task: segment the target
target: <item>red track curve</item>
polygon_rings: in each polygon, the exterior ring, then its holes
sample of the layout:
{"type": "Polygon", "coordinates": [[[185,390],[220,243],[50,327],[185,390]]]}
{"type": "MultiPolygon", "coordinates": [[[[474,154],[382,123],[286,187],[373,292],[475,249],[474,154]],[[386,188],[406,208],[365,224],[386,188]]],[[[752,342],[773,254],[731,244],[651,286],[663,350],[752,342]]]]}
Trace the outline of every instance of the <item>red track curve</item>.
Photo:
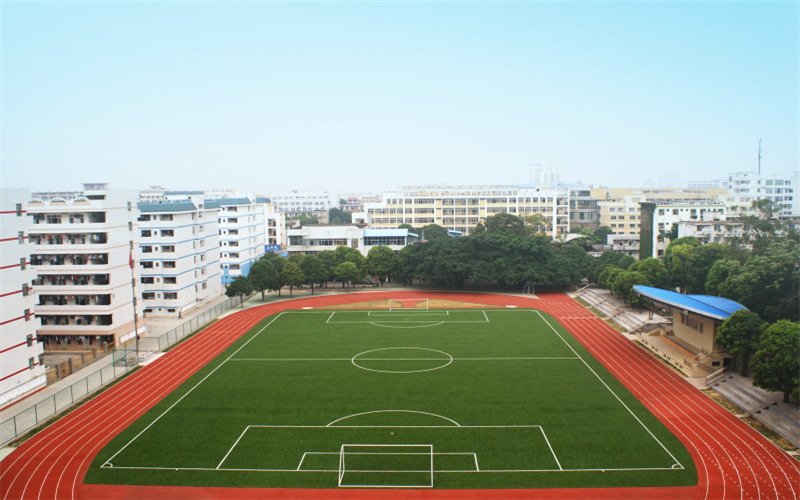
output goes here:
{"type": "Polygon", "coordinates": [[[320,296],[264,305],[227,316],[106,391],[28,440],[0,463],[0,500],[29,498],[88,499],[161,498],[256,499],[267,495],[271,498],[352,498],[361,499],[390,498],[461,499],[494,498],[512,499],[645,498],[704,499],[800,499],[800,463],[767,440],[564,294],[548,293],[539,295],[539,299],[492,294],[392,291],[320,296]],[[504,306],[533,307],[551,314],[682,441],[694,459],[698,474],[698,486],[690,487],[501,490],[423,490],[401,491],[223,488],[86,485],[82,481],[95,455],[114,437],[264,318],[281,310],[383,299],[397,296],[434,298],[504,306]]]}

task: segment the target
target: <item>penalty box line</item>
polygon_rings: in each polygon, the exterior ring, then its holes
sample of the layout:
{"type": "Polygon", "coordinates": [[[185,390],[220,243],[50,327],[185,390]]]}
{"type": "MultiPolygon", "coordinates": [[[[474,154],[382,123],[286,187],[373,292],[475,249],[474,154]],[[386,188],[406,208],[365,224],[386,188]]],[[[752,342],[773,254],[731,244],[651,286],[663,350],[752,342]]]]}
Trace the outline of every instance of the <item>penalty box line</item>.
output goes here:
{"type": "MultiPolygon", "coordinates": [[[[553,449],[542,426],[538,425],[460,425],[456,427],[450,426],[405,426],[401,425],[387,426],[355,426],[339,425],[335,426],[327,425],[274,425],[252,424],[245,427],[245,428],[216,467],[215,470],[221,470],[221,467],[247,432],[252,428],[287,428],[296,429],[300,428],[315,429],[329,429],[348,428],[355,429],[378,428],[418,428],[433,429],[442,428],[451,429],[455,428],[460,429],[481,429],[490,428],[494,429],[505,428],[538,428],[553,457],[559,470],[564,470],[553,449]]],[[[337,454],[340,452],[304,452],[297,469],[299,471],[306,454],[319,454],[332,453],[337,454]]],[[[442,452],[439,454],[469,454],[469,452],[452,452],[448,453],[442,452]]],[[[475,458],[476,468],[480,471],[478,467],[477,456],[475,458]]]]}

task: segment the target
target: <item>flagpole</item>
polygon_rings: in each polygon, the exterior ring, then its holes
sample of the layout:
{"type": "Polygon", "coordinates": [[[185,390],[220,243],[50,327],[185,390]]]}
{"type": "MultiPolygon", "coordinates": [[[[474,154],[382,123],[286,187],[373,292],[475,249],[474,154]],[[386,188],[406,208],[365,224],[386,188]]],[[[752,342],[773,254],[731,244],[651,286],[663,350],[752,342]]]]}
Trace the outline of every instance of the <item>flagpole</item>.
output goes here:
{"type": "Polygon", "coordinates": [[[132,248],[130,254],[129,263],[131,271],[132,285],[132,294],[133,316],[134,327],[135,333],[136,355],[136,364],[138,367],[139,357],[139,342],[138,319],[137,309],[136,308],[137,304],[137,300],[135,286],[134,263],[132,255],[132,248]]]}

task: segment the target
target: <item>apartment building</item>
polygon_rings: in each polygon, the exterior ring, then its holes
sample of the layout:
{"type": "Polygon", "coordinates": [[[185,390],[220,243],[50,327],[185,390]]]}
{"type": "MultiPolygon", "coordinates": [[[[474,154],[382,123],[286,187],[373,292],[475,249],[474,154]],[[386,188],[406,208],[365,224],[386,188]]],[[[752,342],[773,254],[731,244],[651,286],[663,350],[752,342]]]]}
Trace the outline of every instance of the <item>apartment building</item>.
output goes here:
{"type": "MultiPolygon", "coordinates": [[[[40,323],[36,332],[46,351],[63,350],[96,350],[101,352],[135,338],[132,282],[139,282],[139,269],[131,265],[138,257],[139,248],[133,243],[138,239],[138,227],[136,201],[139,194],[134,191],[111,190],[107,184],[84,184],[83,191],[51,197],[34,193],[26,208],[32,220],[30,239],[32,246],[30,264],[36,275],[33,283],[36,296],[35,314],[40,323]]],[[[139,334],[146,332],[146,326],[139,323],[139,334]]],[[[136,314],[141,315],[142,305],[137,303],[136,314]]]]}
{"type": "Polygon", "coordinates": [[[266,237],[265,229],[267,226],[264,203],[259,203],[255,198],[241,197],[210,200],[206,199],[204,204],[207,209],[219,209],[219,236],[220,244],[219,249],[222,274],[221,278],[223,286],[229,284],[238,276],[248,274],[250,266],[265,253],[266,237]]]}
{"type": "Polygon", "coordinates": [[[141,284],[139,292],[143,302],[145,316],[171,316],[178,317],[197,306],[222,294],[220,256],[218,208],[205,208],[202,193],[184,194],[185,198],[159,202],[139,203],[139,237],[141,284]]]}
{"type": "Polygon", "coordinates": [[[570,232],[570,189],[561,187],[511,186],[431,186],[427,187],[404,187],[400,190],[383,192],[381,203],[369,203],[365,205],[368,223],[373,229],[393,229],[402,224],[409,224],[415,227],[433,224],[467,235],[483,220],[498,213],[508,213],[519,216],[541,215],[547,223],[546,230],[551,237],[570,232]]]}
{"type": "Polygon", "coordinates": [[[24,207],[31,197],[30,189],[1,189],[0,194],[0,406],[46,385],[45,369],[41,359],[43,345],[37,341],[36,331],[38,323],[34,317],[35,297],[31,285],[35,278],[35,272],[28,262],[32,247],[30,240],[30,230],[32,221],[24,207]]]}
{"type": "Polygon", "coordinates": [[[341,225],[308,225],[298,228],[288,230],[288,254],[315,254],[325,250],[334,250],[339,246],[347,246],[359,250],[365,257],[374,246],[387,246],[396,252],[398,252],[407,245],[419,242],[419,236],[404,229],[370,229],[354,224],[345,224],[341,225]]]}
{"type": "Polygon", "coordinates": [[[675,200],[671,199],[665,200],[654,199],[647,202],[641,202],[640,258],[655,257],[661,257],[669,242],[666,238],[660,236],[671,231],[673,226],[683,221],[698,222],[705,220],[725,220],[727,207],[724,203],[711,199],[675,200]]]}

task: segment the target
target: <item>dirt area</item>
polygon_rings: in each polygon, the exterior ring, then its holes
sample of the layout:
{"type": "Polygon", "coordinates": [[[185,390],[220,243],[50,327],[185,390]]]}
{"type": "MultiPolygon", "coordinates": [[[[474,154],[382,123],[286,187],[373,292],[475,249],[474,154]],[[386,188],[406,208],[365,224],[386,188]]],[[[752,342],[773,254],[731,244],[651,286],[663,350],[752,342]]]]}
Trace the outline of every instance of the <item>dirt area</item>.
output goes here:
{"type": "MultiPolygon", "coordinates": [[[[439,299],[429,299],[429,309],[436,309],[477,308],[497,308],[502,306],[475,303],[445,300],[439,299]]],[[[321,307],[318,309],[389,309],[388,300],[382,299],[383,300],[368,301],[345,304],[335,305],[321,307]]],[[[423,308],[426,306],[422,298],[419,302],[412,306],[414,308],[423,308]]],[[[394,303],[393,308],[401,306],[399,303],[394,303]]]]}

